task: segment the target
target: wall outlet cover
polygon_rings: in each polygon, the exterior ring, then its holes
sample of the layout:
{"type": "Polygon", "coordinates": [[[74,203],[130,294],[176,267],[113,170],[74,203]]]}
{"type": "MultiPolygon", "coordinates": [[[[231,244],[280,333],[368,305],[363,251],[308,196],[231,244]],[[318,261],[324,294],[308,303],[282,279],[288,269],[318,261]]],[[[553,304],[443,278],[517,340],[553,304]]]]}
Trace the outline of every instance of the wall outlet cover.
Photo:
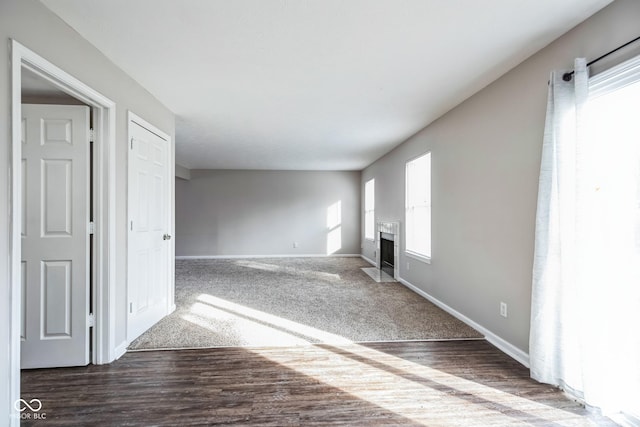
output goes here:
{"type": "Polygon", "coordinates": [[[500,305],[500,314],[501,316],[506,318],[508,317],[507,304],[503,302],[501,302],[500,305]]]}

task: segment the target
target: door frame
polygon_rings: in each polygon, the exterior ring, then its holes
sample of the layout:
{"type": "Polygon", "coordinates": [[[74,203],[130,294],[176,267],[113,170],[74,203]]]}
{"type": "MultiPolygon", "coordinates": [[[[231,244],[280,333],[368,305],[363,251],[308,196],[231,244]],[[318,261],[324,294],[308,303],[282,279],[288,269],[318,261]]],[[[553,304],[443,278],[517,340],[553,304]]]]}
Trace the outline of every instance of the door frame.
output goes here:
{"type": "MultiPolygon", "coordinates": [[[[94,221],[96,225],[94,236],[95,281],[93,285],[95,325],[92,341],[92,363],[97,364],[109,363],[117,358],[115,340],[115,314],[116,230],[115,153],[116,131],[116,104],[109,99],[13,39],[11,43],[11,82],[12,86],[11,105],[11,159],[10,219],[9,223],[10,243],[9,251],[11,306],[10,323],[10,391],[11,403],[20,398],[20,355],[21,283],[21,192],[22,188],[21,165],[21,72],[24,67],[66,93],[89,105],[93,112],[94,146],[94,221]]],[[[11,420],[19,422],[19,417],[11,420]]]]}
{"type": "MultiPolygon", "coordinates": [[[[175,276],[173,259],[175,259],[174,252],[174,243],[172,222],[173,214],[172,210],[173,206],[171,191],[171,182],[175,174],[171,160],[172,139],[170,135],[166,133],[136,114],[130,110],[127,111],[127,143],[132,144],[132,128],[135,123],[161,138],[167,143],[166,160],[168,168],[166,179],[166,183],[169,193],[166,202],[167,214],[165,228],[166,232],[172,236],[167,253],[167,299],[166,316],[176,310],[175,301],[175,276]]],[[[133,215],[132,211],[134,204],[131,198],[134,193],[131,188],[132,183],[131,179],[133,162],[132,159],[133,153],[129,146],[127,150],[128,171],[127,174],[127,195],[128,199],[127,208],[127,332],[126,334],[127,344],[131,343],[129,334],[130,328],[129,324],[130,316],[129,306],[130,302],[130,287],[131,267],[129,257],[132,252],[130,246],[132,229],[129,225],[132,220],[133,215]]]]}

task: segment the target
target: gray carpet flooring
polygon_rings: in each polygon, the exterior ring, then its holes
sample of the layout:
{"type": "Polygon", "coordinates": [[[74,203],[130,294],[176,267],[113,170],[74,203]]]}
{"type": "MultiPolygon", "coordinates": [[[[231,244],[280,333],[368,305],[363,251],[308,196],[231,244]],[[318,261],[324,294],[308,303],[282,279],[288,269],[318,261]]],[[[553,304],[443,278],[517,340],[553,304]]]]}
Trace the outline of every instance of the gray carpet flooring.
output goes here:
{"type": "Polygon", "coordinates": [[[350,342],[482,338],[481,334],[408,289],[399,283],[377,283],[360,268],[371,266],[359,258],[333,257],[319,258],[237,259],[213,260],[176,260],[176,311],[162,320],[130,344],[129,350],[202,347],[239,346],[292,346],[313,343],[327,343],[338,344],[350,342]]]}

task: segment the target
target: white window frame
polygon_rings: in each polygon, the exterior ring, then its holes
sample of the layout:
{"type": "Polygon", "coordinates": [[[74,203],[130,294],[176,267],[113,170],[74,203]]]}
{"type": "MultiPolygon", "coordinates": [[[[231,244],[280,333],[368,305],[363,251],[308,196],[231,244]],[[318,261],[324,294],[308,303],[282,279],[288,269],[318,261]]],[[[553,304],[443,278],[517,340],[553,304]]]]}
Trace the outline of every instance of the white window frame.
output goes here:
{"type": "Polygon", "coordinates": [[[364,232],[365,240],[371,241],[375,241],[375,179],[373,178],[365,182],[364,195],[364,232]]]}
{"type": "Polygon", "coordinates": [[[640,55],[589,78],[589,99],[603,95],[628,85],[636,83],[640,77],[640,55]]]}
{"type": "Polygon", "coordinates": [[[432,244],[431,237],[431,150],[406,162],[405,169],[405,249],[406,255],[424,262],[430,263],[432,254],[431,248],[432,244]],[[427,236],[424,236],[427,240],[426,250],[416,247],[414,232],[416,219],[415,214],[416,209],[421,209],[426,210],[428,224],[423,224],[427,229],[427,236]],[[427,162],[426,180],[427,181],[424,194],[416,194],[413,188],[416,183],[412,183],[415,173],[411,170],[423,161],[427,162]]]}

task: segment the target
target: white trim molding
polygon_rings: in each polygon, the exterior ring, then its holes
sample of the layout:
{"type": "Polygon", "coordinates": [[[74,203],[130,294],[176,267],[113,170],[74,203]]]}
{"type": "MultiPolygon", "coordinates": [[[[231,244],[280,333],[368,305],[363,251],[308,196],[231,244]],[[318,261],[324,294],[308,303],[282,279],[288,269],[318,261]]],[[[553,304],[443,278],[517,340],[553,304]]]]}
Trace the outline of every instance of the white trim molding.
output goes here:
{"type": "MultiPolygon", "coordinates": [[[[22,110],[21,106],[22,68],[27,69],[66,93],[92,107],[95,135],[94,156],[94,190],[95,256],[94,313],[96,317],[92,362],[96,364],[109,363],[115,359],[115,299],[116,243],[115,169],[116,107],[115,103],[15,40],[11,40],[11,137],[11,190],[9,203],[11,211],[10,226],[10,250],[9,254],[11,290],[10,297],[11,314],[10,369],[10,399],[13,403],[20,395],[20,343],[21,289],[21,191],[22,187],[21,166],[21,124],[22,110]]],[[[18,426],[20,418],[12,410],[11,425],[18,426]]]]}
{"type": "Polygon", "coordinates": [[[640,75],[640,55],[613,67],[594,76],[589,79],[589,99],[606,94],[612,91],[628,85],[637,82],[640,75]]]}
{"type": "Polygon", "coordinates": [[[115,348],[114,352],[115,354],[115,360],[119,359],[121,357],[127,352],[127,348],[129,343],[126,340],[122,342],[115,348]]]}
{"type": "Polygon", "coordinates": [[[466,324],[475,329],[484,335],[486,340],[499,349],[529,369],[529,354],[523,351],[476,322],[414,285],[399,277],[398,281],[408,288],[466,324]]]}

